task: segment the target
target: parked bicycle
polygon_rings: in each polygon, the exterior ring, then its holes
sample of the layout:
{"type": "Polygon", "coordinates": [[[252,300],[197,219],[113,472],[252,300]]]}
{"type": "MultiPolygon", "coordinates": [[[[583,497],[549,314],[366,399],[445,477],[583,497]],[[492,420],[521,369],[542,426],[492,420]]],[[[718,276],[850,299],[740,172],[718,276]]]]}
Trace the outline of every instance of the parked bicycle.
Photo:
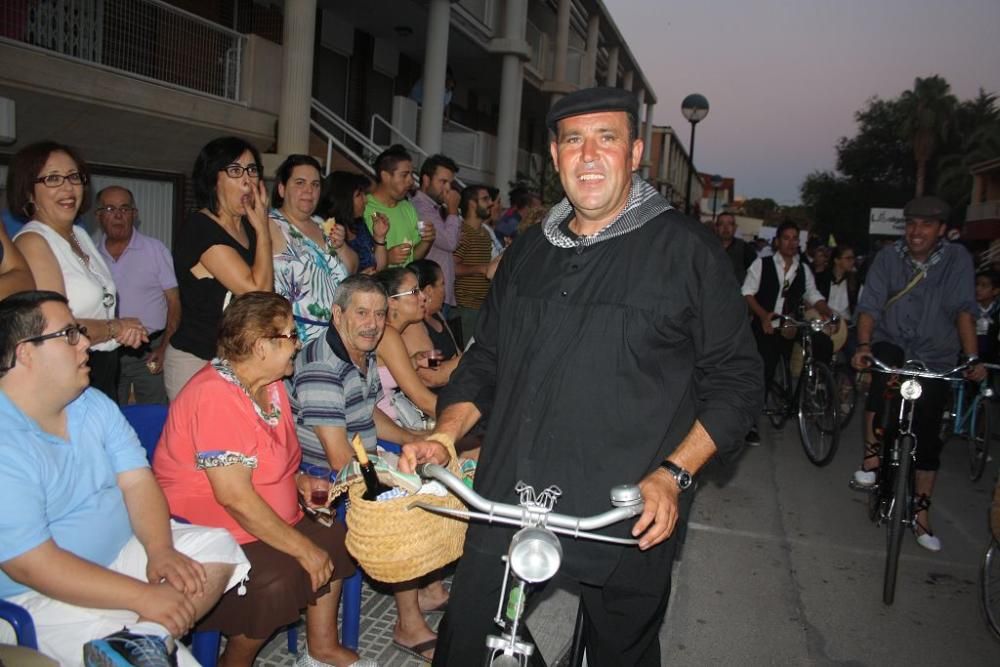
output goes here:
{"type": "Polygon", "coordinates": [[[995,635],[1000,639],[1000,476],[994,487],[993,498],[989,514],[991,539],[990,544],[985,553],[981,567],[980,586],[980,600],[989,626],[995,635]]]}
{"type": "Polygon", "coordinates": [[[501,556],[506,566],[500,598],[494,620],[501,629],[500,634],[487,636],[485,640],[485,665],[489,667],[526,667],[536,647],[519,636],[530,586],[548,581],[559,571],[562,558],[562,549],[557,533],[577,538],[631,546],[639,544],[637,539],[614,537],[592,532],[642,513],[644,505],[637,485],[622,485],[613,487],[610,492],[610,501],[614,508],[596,516],[584,518],[554,513],[553,509],[561,493],[558,487],[551,486],[540,492],[520,481],[516,488],[521,504],[513,505],[489,501],[478,494],[442,466],[430,463],[417,466],[416,472],[423,478],[437,480],[475,511],[452,509],[416,502],[412,506],[446,515],[521,527],[512,538],[507,555],[501,556]]]}
{"type": "Polygon", "coordinates": [[[837,321],[836,317],[828,319],[799,320],[786,316],[779,316],[779,325],[786,330],[795,330],[802,352],[802,366],[794,385],[790,365],[784,357],[779,358],[778,366],[768,388],[768,396],[764,412],[775,428],[782,428],[789,418],[797,417],[801,442],[807,458],[816,466],[825,466],[833,459],[839,442],[840,428],[838,388],[829,364],[814,358],[810,333],[823,331],[825,327],[837,321]]]}
{"type": "Polygon", "coordinates": [[[893,604],[898,568],[898,562],[904,530],[914,528],[915,516],[922,508],[917,505],[914,493],[914,471],[917,441],[913,426],[915,404],[922,394],[921,379],[950,379],[958,377],[971,366],[964,364],[942,373],[929,371],[921,362],[908,361],[900,368],[894,368],[872,356],[872,370],[903,378],[900,383],[887,383],[888,401],[883,415],[884,423],[876,431],[881,432],[879,458],[875,484],[869,487],[861,486],[851,480],[851,487],[869,493],[868,509],[870,518],[877,526],[885,524],[887,528],[887,545],[883,584],[883,602],[887,605],[893,604]]]}
{"type": "MultiPolygon", "coordinates": [[[[968,445],[969,473],[970,480],[977,481],[981,478],[988,460],[992,436],[991,409],[995,394],[988,377],[980,383],[966,409],[966,398],[972,384],[962,379],[951,380],[953,394],[952,407],[946,414],[942,423],[941,438],[945,443],[951,435],[964,437],[968,445]]],[[[984,364],[987,369],[991,371],[1000,369],[998,365],[984,364]]]]}

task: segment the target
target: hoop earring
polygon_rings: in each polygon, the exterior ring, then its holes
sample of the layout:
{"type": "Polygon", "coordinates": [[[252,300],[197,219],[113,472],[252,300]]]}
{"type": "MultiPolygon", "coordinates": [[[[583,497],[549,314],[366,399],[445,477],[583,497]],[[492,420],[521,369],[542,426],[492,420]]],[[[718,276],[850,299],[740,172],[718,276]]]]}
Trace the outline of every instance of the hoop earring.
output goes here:
{"type": "Polygon", "coordinates": [[[22,207],[22,211],[26,218],[31,219],[34,217],[34,212],[36,209],[35,203],[30,201],[25,203],[22,207]],[[29,205],[32,209],[29,213],[29,205]]]}

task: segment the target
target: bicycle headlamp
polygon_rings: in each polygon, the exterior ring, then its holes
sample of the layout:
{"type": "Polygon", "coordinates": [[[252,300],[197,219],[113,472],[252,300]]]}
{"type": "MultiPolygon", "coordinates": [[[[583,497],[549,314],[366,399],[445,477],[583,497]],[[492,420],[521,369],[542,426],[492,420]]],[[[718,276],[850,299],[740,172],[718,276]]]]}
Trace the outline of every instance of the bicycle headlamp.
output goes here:
{"type": "Polygon", "coordinates": [[[558,538],[551,532],[543,528],[535,527],[526,527],[517,532],[512,539],[508,553],[509,564],[514,573],[522,580],[531,583],[546,581],[555,575],[561,564],[562,548],[558,538]]]}
{"type": "Polygon", "coordinates": [[[810,320],[810,328],[815,332],[820,332],[824,329],[824,324],[823,320],[818,319],[810,320]]]}
{"type": "Polygon", "coordinates": [[[903,398],[910,401],[914,401],[920,398],[922,394],[922,387],[918,380],[911,378],[904,381],[900,387],[900,391],[903,398]]]}

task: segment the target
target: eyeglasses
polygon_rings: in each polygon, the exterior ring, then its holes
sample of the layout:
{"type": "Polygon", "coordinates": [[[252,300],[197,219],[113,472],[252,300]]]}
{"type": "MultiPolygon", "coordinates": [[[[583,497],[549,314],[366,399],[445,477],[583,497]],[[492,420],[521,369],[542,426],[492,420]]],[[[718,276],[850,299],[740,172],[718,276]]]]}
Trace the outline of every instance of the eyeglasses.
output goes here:
{"type": "Polygon", "coordinates": [[[67,327],[62,330],[55,332],[32,337],[21,340],[19,343],[33,343],[37,344],[50,339],[65,337],[67,344],[74,346],[79,343],[81,336],[87,336],[87,327],[78,324],[74,324],[67,327]]]}
{"type": "Polygon", "coordinates": [[[389,297],[390,299],[403,297],[417,294],[420,290],[419,287],[415,287],[410,290],[391,295],[389,297]]]}
{"type": "Polygon", "coordinates": [[[65,181],[69,181],[70,185],[85,185],[88,181],[87,177],[77,171],[66,175],[58,174],[51,174],[35,179],[34,183],[40,183],[50,188],[56,188],[62,186],[65,181]]]}
{"type": "Polygon", "coordinates": [[[299,335],[297,330],[293,330],[289,333],[285,334],[275,334],[267,336],[267,338],[274,339],[287,339],[296,342],[299,340],[299,335]]]}
{"type": "Polygon", "coordinates": [[[228,165],[222,170],[231,178],[237,179],[242,177],[244,172],[251,178],[259,178],[259,167],[257,164],[253,163],[244,166],[237,163],[232,164],[228,165]]]}
{"type": "Polygon", "coordinates": [[[118,213],[125,215],[137,210],[135,207],[127,205],[117,207],[110,205],[96,208],[96,213],[104,213],[110,215],[118,213]]]}

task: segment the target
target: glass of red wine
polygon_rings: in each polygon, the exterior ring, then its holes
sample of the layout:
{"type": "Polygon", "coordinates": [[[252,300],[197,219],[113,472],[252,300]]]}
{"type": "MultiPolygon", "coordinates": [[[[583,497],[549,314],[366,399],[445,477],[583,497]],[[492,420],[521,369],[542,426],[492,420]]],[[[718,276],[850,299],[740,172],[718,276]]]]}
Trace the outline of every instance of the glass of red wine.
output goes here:
{"type": "Polygon", "coordinates": [[[325,507],[329,505],[329,499],[331,486],[330,482],[331,470],[329,467],[318,465],[308,467],[308,473],[310,480],[310,505],[319,507],[320,506],[325,507]]]}
{"type": "Polygon", "coordinates": [[[434,349],[427,352],[427,356],[428,368],[434,369],[438,368],[444,359],[443,352],[439,349],[434,349]]]}

